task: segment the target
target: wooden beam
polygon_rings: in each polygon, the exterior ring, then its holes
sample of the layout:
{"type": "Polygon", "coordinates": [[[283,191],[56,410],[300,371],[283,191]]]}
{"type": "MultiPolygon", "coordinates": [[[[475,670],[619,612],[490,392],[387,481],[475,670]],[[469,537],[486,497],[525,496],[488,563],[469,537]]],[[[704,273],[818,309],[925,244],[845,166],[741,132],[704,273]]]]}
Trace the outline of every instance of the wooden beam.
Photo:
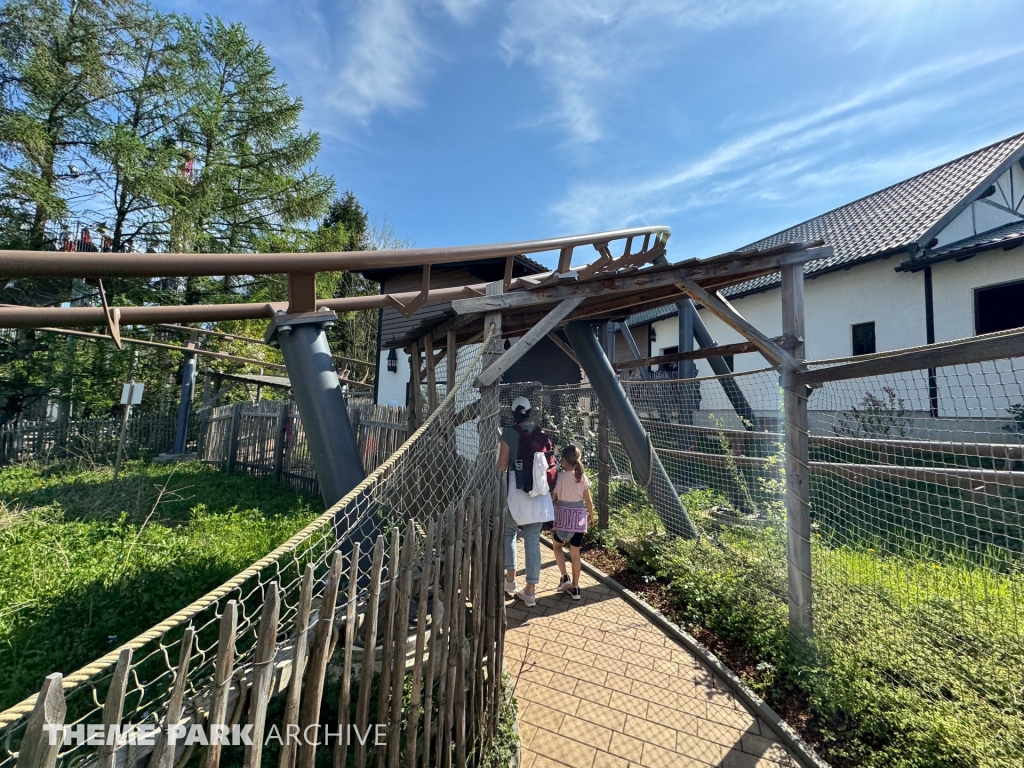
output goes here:
{"type": "Polygon", "coordinates": [[[457,337],[455,329],[447,330],[447,369],[446,386],[449,393],[453,390],[456,385],[457,371],[457,361],[458,353],[457,337]]]}
{"type": "Polygon", "coordinates": [[[426,364],[427,386],[428,414],[432,412],[437,408],[438,400],[436,385],[435,362],[432,336],[429,332],[424,338],[425,364],[426,364]]]}
{"type": "Polygon", "coordinates": [[[1024,330],[1008,334],[986,338],[982,337],[893,354],[831,367],[799,372],[784,372],[783,386],[803,384],[809,386],[815,386],[828,382],[883,375],[932,368],[938,368],[998,359],[1024,356],[1024,330]]]}
{"type": "Polygon", "coordinates": [[[534,326],[502,355],[479,375],[475,381],[477,387],[489,386],[497,381],[501,375],[519,360],[543,338],[552,331],[578,306],[583,302],[584,297],[576,297],[563,301],[534,326]]]}
{"type": "Polygon", "coordinates": [[[803,370],[804,366],[789,353],[744,319],[720,293],[712,295],[692,280],[684,280],[679,283],[680,288],[693,299],[700,302],[705,308],[754,344],[763,355],[775,366],[781,366],[789,370],[803,370]]]}
{"type": "Polygon", "coordinates": [[[705,359],[727,355],[733,355],[759,351],[758,346],[751,342],[738,343],[694,350],[690,352],[676,353],[629,361],[613,363],[613,368],[619,370],[667,364],[687,360],[705,359]]]}
{"type": "Polygon", "coordinates": [[[555,331],[552,331],[547,334],[550,339],[578,366],[580,365],[579,361],[572,349],[568,344],[559,337],[555,331]]]}
{"type": "Polygon", "coordinates": [[[787,264],[801,264],[812,260],[826,258],[832,255],[832,246],[821,247],[769,255],[739,256],[730,260],[707,263],[694,260],[683,266],[646,268],[626,275],[598,276],[568,283],[515,291],[506,294],[454,300],[450,303],[453,310],[460,315],[552,304],[568,298],[664,288],[669,288],[683,280],[709,280],[733,275],[737,282],[744,280],[748,274],[780,269],[787,264]]]}

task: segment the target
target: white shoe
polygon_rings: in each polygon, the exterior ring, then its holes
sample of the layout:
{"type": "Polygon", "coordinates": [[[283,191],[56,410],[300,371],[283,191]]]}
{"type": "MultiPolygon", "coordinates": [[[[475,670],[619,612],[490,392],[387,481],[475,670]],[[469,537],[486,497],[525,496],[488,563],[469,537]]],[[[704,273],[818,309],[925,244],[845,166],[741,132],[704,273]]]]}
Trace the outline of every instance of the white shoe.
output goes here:
{"type": "Polygon", "coordinates": [[[517,583],[515,579],[510,580],[506,578],[504,581],[504,589],[505,593],[511,596],[515,595],[517,591],[517,583]]]}
{"type": "Polygon", "coordinates": [[[524,603],[526,607],[535,607],[537,604],[536,593],[528,593],[524,591],[518,591],[516,594],[524,603]]]}
{"type": "Polygon", "coordinates": [[[556,591],[561,592],[566,592],[570,591],[573,585],[571,579],[568,575],[562,576],[559,584],[556,589],[556,591]]]}

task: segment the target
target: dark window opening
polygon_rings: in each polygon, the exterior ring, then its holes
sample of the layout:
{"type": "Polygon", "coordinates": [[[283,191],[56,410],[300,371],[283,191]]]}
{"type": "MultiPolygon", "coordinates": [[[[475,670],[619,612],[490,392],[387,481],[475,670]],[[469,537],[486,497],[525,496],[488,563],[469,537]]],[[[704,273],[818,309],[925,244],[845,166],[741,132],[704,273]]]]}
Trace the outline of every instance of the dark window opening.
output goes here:
{"type": "Polygon", "coordinates": [[[872,354],[876,353],[875,326],[875,322],[868,322],[852,325],[852,352],[853,356],[872,354]]]}
{"type": "Polygon", "coordinates": [[[984,334],[1016,328],[1024,326],[1024,280],[1012,283],[1004,284],[975,290],[975,324],[976,334],[984,334]]]}
{"type": "MultiPolygon", "coordinates": [[[[660,365],[660,370],[673,375],[678,371],[678,363],[668,363],[660,365]]],[[[669,355],[678,353],[678,346],[662,348],[661,355],[669,355]]]]}

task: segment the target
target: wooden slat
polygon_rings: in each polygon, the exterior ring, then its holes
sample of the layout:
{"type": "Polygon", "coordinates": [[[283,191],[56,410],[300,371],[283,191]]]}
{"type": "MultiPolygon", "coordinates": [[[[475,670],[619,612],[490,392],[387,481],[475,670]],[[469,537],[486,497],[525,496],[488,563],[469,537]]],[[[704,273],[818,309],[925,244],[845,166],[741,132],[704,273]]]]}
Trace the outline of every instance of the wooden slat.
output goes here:
{"type": "Polygon", "coordinates": [[[175,761],[175,745],[169,744],[168,729],[180,724],[183,708],[184,694],[188,679],[188,674],[195,633],[193,628],[190,624],[185,630],[181,641],[179,658],[179,662],[175,671],[174,682],[164,718],[164,724],[150,759],[150,765],[154,768],[173,768],[175,761]]]}
{"type": "MultiPolygon", "coordinates": [[[[299,725],[300,703],[309,642],[309,627],[315,566],[307,562],[301,581],[293,635],[293,644],[292,667],[284,713],[282,717],[282,724],[285,735],[289,725],[299,725]]],[[[290,768],[295,765],[297,746],[293,740],[286,740],[282,746],[279,764],[281,768],[290,768]]]]}
{"type": "MultiPolygon", "coordinates": [[[[386,755],[388,768],[399,768],[399,748],[401,740],[402,710],[406,664],[407,640],[408,636],[412,578],[412,563],[415,546],[415,535],[410,526],[406,532],[402,546],[397,578],[392,581],[393,588],[397,586],[396,600],[392,612],[395,616],[395,623],[393,645],[392,670],[382,669],[382,675],[392,674],[390,706],[387,721],[386,755]]],[[[381,760],[378,764],[383,765],[385,761],[381,760]]]]}
{"type": "Polygon", "coordinates": [[[264,744],[264,731],[274,672],[274,660],[276,653],[276,639],[280,617],[280,587],[276,580],[268,583],[261,614],[253,666],[253,680],[250,695],[248,722],[253,726],[251,734],[252,744],[245,747],[244,768],[259,768],[261,764],[262,749],[264,744]]]}
{"type": "Polygon", "coordinates": [[[450,765],[451,753],[450,739],[452,722],[454,680],[454,657],[458,627],[457,616],[458,581],[460,577],[461,547],[461,539],[464,528],[464,508],[460,503],[455,509],[453,522],[449,525],[449,543],[446,551],[445,570],[444,631],[445,639],[442,649],[443,655],[439,661],[441,666],[438,696],[438,718],[437,739],[435,753],[435,764],[441,768],[450,765]]]}
{"type": "Polygon", "coordinates": [[[783,384],[814,386],[829,382],[886,375],[903,372],[968,364],[1004,358],[1024,357],[1024,331],[990,338],[972,339],[869,359],[830,367],[783,374],[783,384]]]}
{"type": "Polygon", "coordinates": [[[346,601],[344,653],[343,667],[338,712],[338,728],[342,735],[335,747],[334,756],[334,768],[346,768],[348,747],[350,740],[347,736],[352,719],[350,716],[351,700],[352,656],[354,647],[360,558],[360,543],[357,539],[353,544],[348,581],[348,589],[346,601]]]}
{"type": "Polygon", "coordinates": [[[368,733],[369,723],[369,709],[371,686],[373,677],[377,630],[379,600],[384,553],[384,535],[379,535],[376,541],[371,571],[371,582],[366,610],[363,650],[360,674],[360,681],[355,726],[357,730],[354,758],[355,768],[366,768],[367,744],[361,739],[360,734],[368,733]]]}
{"type": "Polygon", "coordinates": [[[447,528],[445,521],[448,516],[447,512],[441,519],[437,532],[436,555],[434,565],[432,592],[431,630],[427,645],[428,663],[426,674],[424,697],[423,756],[422,768],[430,768],[433,742],[431,737],[433,720],[433,693],[434,681],[443,647],[443,637],[441,631],[442,609],[446,615],[450,613],[442,604],[441,596],[442,582],[442,561],[444,546],[442,537],[447,528]]]}
{"type": "Polygon", "coordinates": [[[662,365],[690,360],[697,360],[759,351],[758,347],[752,342],[741,342],[733,344],[694,350],[690,352],[684,352],[613,363],[612,367],[617,370],[649,367],[655,365],[662,365]]]}
{"type": "MultiPolygon", "coordinates": [[[[102,721],[106,734],[110,733],[112,728],[121,725],[128,677],[130,671],[133,654],[133,650],[129,645],[121,649],[104,703],[102,721]]],[[[116,760],[116,752],[117,746],[108,739],[98,748],[97,768],[114,768],[116,760]]]]}
{"type": "MultiPolygon", "coordinates": [[[[378,706],[376,723],[385,725],[389,707],[391,676],[384,670],[389,670],[393,655],[392,650],[396,620],[395,609],[397,602],[397,576],[400,570],[401,548],[400,532],[397,527],[392,529],[389,552],[387,600],[384,609],[386,617],[385,630],[382,642],[381,674],[378,680],[378,706]]],[[[378,758],[378,765],[383,765],[386,752],[386,746],[378,758]]],[[[414,491],[412,495],[413,500],[419,498],[419,493],[414,491]]]]}
{"type": "Polygon", "coordinates": [[[694,260],[688,264],[649,268],[623,276],[598,276],[573,282],[535,288],[528,290],[517,290],[501,295],[451,301],[452,309],[459,315],[505,310],[553,304],[565,299],[580,296],[596,296],[628,291],[644,291],[659,288],[669,288],[682,280],[699,280],[732,276],[741,283],[749,273],[778,269],[787,264],[796,264],[832,256],[832,246],[767,255],[744,255],[729,261],[714,262],[694,260]]]}
{"type": "MultiPolygon", "coordinates": [[[[333,624],[342,569],[343,557],[340,551],[336,550],[333,556],[321,599],[317,624],[313,633],[303,691],[299,722],[301,732],[305,733],[307,728],[320,723],[320,709],[333,630],[333,624]]],[[[302,738],[297,753],[296,764],[297,768],[313,768],[315,760],[316,746],[312,739],[302,738]]]]}
{"type": "Polygon", "coordinates": [[[224,726],[228,725],[227,710],[229,694],[233,673],[237,632],[238,604],[236,600],[230,600],[225,604],[221,615],[211,704],[208,719],[211,730],[211,743],[204,757],[203,768],[218,768],[221,755],[222,746],[219,739],[212,740],[212,729],[216,726],[224,726]]]}
{"type": "Polygon", "coordinates": [[[481,372],[474,382],[474,386],[479,387],[489,386],[497,382],[501,375],[509,369],[542,339],[557,327],[560,322],[582,303],[584,297],[575,297],[563,301],[519,339],[494,362],[481,372]]]}
{"type": "Polygon", "coordinates": [[[744,319],[720,293],[712,295],[692,280],[683,280],[678,284],[691,298],[701,303],[705,308],[754,344],[765,357],[775,365],[780,365],[790,370],[801,370],[804,366],[789,353],[744,319]]]}
{"type": "Polygon", "coordinates": [[[17,758],[16,768],[54,768],[63,739],[60,735],[60,729],[64,724],[66,712],[66,705],[63,693],[63,676],[59,673],[52,673],[46,677],[36,699],[36,703],[27,721],[17,758]],[[51,730],[56,737],[51,740],[51,730]]]}
{"type": "MultiPolygon", "coordinates": [[[[426,536],[423,547],[423,557],[417,604],[415,653],[411,684],[408,719],[406,732],[405,763],[406,768],[415,768],[418,730],[422,711],[421,702],[423,679],[423,667],[426,633],[427,607],[434,556],[433,552],[436,527],[432,518],[427,525],[426,536]]],[[[429,735],[423,742],[429,746],[429,735]]]]}

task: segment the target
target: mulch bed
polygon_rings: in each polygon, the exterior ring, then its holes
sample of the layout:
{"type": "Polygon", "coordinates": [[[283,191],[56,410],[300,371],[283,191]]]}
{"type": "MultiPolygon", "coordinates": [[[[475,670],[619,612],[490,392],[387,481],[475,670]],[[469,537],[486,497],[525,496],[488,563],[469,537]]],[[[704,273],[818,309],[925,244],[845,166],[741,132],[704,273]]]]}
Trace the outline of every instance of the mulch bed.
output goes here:
{"type": "MultiPolygon", "coordinates": [[[[671,601],[667,584],[638,574],[631,569],[625,556],[616,550],[585,544],[582,550],[583,558],[629,590],[636,594],[668,618],[681,626],[714,654],[746,684],[753,687],[764,679],[758,667],[759,660],[753,650],[740,642],[726,640],[707,629],[681,620],[671,601]]],[[[814,725],[806,697],[797,693],[791,693],[785,696],[770,696],[765,699],[771,708],[800,734],[802,738],[824,758],[828,759],[820,732],[814,725]]]]}

